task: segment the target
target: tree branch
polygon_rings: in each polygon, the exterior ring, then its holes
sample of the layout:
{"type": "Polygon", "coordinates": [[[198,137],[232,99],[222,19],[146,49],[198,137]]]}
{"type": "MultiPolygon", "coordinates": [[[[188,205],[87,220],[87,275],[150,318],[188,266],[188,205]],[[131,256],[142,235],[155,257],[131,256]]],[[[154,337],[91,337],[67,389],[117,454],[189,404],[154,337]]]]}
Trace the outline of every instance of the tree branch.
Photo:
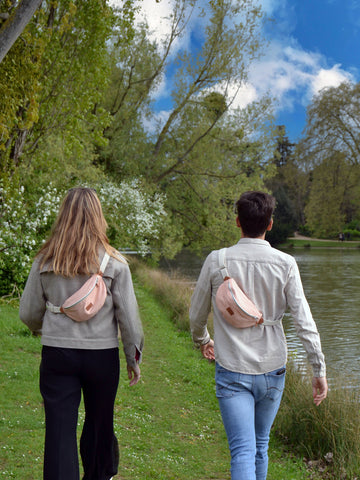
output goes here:
{"type": "Polygon", "coordinates": [[[29,22],[31,18],[40,5],[42,0],[22,0],[14,12],[4,24],[0,31],[0,64],[3,59],[29,22]]]}

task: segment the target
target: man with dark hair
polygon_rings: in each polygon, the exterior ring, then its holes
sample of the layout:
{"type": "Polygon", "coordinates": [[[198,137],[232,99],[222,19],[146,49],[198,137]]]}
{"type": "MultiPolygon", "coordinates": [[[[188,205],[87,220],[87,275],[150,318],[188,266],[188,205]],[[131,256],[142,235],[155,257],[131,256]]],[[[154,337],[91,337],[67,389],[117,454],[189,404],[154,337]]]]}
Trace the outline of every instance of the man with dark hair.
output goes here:
{"type": "Polygon", "coordinates": [[[216,360],[216,392],[231,454],[231,480],[265,480],[267,475],[268,458],[267,454],[270,430],[280,405],[285,379],[287,355],[286,341],[282,323],[283,314],[289,307],[297,331],[306,351],[314,373],[312,384],[314,401],[317,406],[327,397],[326,369],[318,332],[304,293],[297,264],[293,257],[272,247],[265,239],[265,233],[272,229],[275,198],[263,192],[245,192],[236,203],[236,222],[242,233],[239,243],[226,249],[225,262],[229,274],[262,312],[264,323],[253,327],[237,328],[225,321],[215,304],[216,292],[223,281],[220,251],[212,251],[205,260],[191,300],[190,315],[191,332],[194,342],[200,345],[203,356],[210,360],[216,360]],[[210,337],[207,328],[207,321],[212,305],[214,313],[214,342],[210,337]]]}
{"type": "Polygon", "coordinates": [[[271,224],[272,227],[272,217],[275,206],[275,198],[268,194],[261,192],[245,192],[235,204],[237,216],[239,222],[238,227],[241,223],[241,228],[244,236],[252,238],[256,238],[262,236],[265,231],[266,231],[271,224]]]}

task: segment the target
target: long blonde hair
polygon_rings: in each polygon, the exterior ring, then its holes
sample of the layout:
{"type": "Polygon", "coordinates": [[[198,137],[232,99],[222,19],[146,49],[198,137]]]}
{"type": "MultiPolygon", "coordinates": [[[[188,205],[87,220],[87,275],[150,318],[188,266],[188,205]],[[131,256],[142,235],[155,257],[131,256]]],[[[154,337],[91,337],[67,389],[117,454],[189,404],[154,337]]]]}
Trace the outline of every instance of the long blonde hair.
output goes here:
{"type": "Polygon", "coordinates": [[[80,274],[90,274],[96,272],[99,268],[99,247],[101,247],[112,256],[126,262],[109,243],[106,233],[107,223],[103,214],[101,204],[95,190],[83,187],[77,187],[69,190],[63,201],[49,238],[37,253],[41,258],[41,267],[50,261],[54,273],[70,277],[80,274]]]}

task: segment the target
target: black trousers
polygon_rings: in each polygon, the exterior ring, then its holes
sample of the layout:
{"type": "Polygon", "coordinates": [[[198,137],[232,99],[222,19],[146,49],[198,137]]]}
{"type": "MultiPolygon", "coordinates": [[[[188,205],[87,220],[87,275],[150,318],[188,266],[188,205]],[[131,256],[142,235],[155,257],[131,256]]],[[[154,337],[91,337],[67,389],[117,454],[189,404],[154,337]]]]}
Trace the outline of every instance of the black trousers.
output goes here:
{"type": "Polygon", "coordinates": [[[44,480],[79,480],[79,467],[76,430],[78,421],[78,410],[81,399],[81,392],[83,392],[85,411],[85,419],[80,441],[80,450],[84,471],[83,480],[108,480],[117,473],[119,458],[118,446],[113,427],[114,404],[119,381],[119,355],[118,348],[102,350],[87,350],[62,348],[43,346],[40,370],[40,390],[44,400],[46,425],[44,463],[44,480]]]}

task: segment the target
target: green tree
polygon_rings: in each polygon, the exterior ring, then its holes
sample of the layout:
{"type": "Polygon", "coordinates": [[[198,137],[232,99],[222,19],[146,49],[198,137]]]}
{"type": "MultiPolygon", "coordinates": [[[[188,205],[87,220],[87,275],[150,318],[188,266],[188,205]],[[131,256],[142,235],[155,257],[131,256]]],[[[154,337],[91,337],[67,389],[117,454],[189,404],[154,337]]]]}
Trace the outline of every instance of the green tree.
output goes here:
{"type": "Polygon", "coordinates": [[[274,213],[275,219],[273,228],[267,235],[267,239],[274,245],[284,242],[288,237],[294,233],[298,225],[298,217],[296,209],[293,186],[288,184],[293,180],[288,174],[290,169],[292,170],[294,166],[294,159],[293,159],[295,144],[291,143],[286,134],[285,126],[280,125],[277,127],[276,146],[273,162],[276,167],[276,174],[265,182],[266,186],[272,193],[276,199],[276,208],[274,213]]]}
{"type": "Polygon", "coordinates": [[[305,164],[318,164],[327,159],[332,152],[339,152],[344,155],[346,163],[354,165],[359,165],[360,161],[360,83],[354,84],[349,82],[345,82],[337,87],[332,87],[322,90],[313,100],[307,111],[307,121],[302,144],[302,159],[305,164]]]}
{"type": "Polygon", "coordinates": [[[305,209],[305,213],[307,221],[307,225],[314,235],[323,238],[337,237],[343,229],[345,221],[345,217],[343,203],[348,186],[351,179],[351,169],[342,154],[334,153],[334,155],[315,167],[312,173],[312,177],[311,188],[308,202],[305,209]]]}
{"type": "MultiPolygon", "coordinates": [[[[56,2],[49,0],[44,2],[13,47],[0,65],[0,87],[7,95],[0,98],[0,160],[4,176],[11,177],[18,173],[32,185],[34,178],[46,183],[51,179],[66,185],[79,179],[96,179],[102,173],[92,165],[95,157],[94,147],[104,142],[103,131],[110,121],[108,113],[99,106],[107,84],[110,70],[107,42],[115,27],[123,17],[118,13],[116,17],[113,11],[103,0],[61,0],[56,2]]],[[[128,9],[131,2],[126,2],[128,9]]]]}
{"type": "Polygon", "coordinates": [[[305,210],[307,223],[314,233],[320,236],[335,235],[343,228],[343,224],[359,217],[360,209],[359,197],[360,193],[359,181],[360,174],[360,85],[346,82],[339,86],[325,89],[315,97],[307,112],[307,122],[303,139],[299,143],[297,151],[297,157],[303,168],[312,174],[312,180],[310,187],[309,200],[305,210]]]}
{"type": "Polygon", "coordinates": [[[174,42],[181,37],[191,15],[196,15],[199,1],[176,0],[171,17],[171,31],[161,46],[150,41],[145,24],[136,31],[132,43],[126,51],[117,49],[115,39],[113,53],[114,64],[111,87],[105,104],[115,120],[106,132],[110,145],[99,154],[106,170],[118,176],[142,175],[147,186],[166,193],[168,210],[171,214],[177,237],[185,244],[200,248],[222,242],[229,234],[229,226],[223,225],[226,218],[233,223],[233,202],[242,190],[263,186],[263,181],[273,168],[268,163],[267,153],[271,139],[263,126],[270,121],[270,103],[266,98],[242,109],[234,107],[236,95],[246,81],[248,67],[260,51],[262,14],[252,0],[218,0],[209,2],[206,9],[199,13],[203,27],[201,46],[195,51],[182,49],[173,57],[174,42]],[[173,83],[171,108],[161,117],[156,113],[151,97],[165,74],[170,75],[173,83]]]}

